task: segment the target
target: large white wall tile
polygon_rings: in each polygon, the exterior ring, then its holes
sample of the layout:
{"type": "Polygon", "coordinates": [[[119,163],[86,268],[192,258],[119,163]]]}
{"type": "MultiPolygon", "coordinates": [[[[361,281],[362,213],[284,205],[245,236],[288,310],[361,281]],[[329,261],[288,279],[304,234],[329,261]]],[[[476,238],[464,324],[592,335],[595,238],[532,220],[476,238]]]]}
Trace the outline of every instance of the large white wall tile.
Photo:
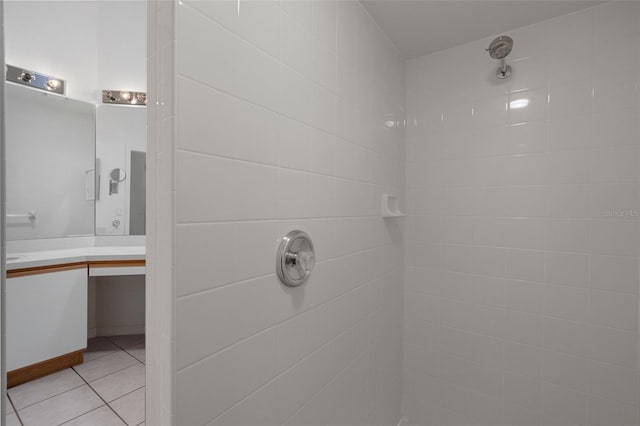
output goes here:
{"type": "Polygon", "coordinates": [[[279,117],[271,111],[185,78],[178,78],[178,147],[186,150],[235,158],[264,163],[276,164],[278,159],[279,117]],[[192,108],[195,103],[200,108],[192,108]]]}
{"type": "MultiPolygon", "coordinates": [[[[276,373],[276,341],[272,331],[267,331],[237,344],[218,354],[203,360],[199,363],[178,371],[176,378],[176,417],[186,424],[206,424],[269,380],[276,373]]],[[[178,315],[178,322],[182,321],[178,315]]]]}
{"type": "Polygon", "coordinates": [[[280,18],[280,5],[278,1],[270,0],[250,0],[239,3],[233,0],[223,0],[214,2],[199,0],[189,0],[188,3],[235,34],[241,37],[275,57],[279,59],[280,18]]]}
{"type": "Polygon", "coordinates": [[[400,416],[399,388],[404,367],[404,415],[415,424],[575,424],[638,421],[638,219],[638,101],[640,7],[630,2],[614,2],[514,31],[513,78],[499,85],[492,78],[495,64],[483,55],[487,39],[407,62],[406,78],[403,61],[360,4],[349,2],[240,2],[206,2],[186,1],[178,7],[178,91],[175,233],[180,255],[176,257],[176,357],[178,390],[175,418],[185,423],[242,424],[351,424],[396,423],[400,416]],[[299,290],[283,289],[272,272],[274,248],[280,235],[295,227],[313,234],[319,260],[311,280],[299,290]],[[377,219],[381,193],[398,193],[410,216],[405,224],[377,219]],[[385,120],[403,122],[406,105],[409,128],[385,128],[385,120]],[[399,329],[405,324],[404,366],[399,329]],[[605,211],[632,211],[627,216],[604,215],[605,211]],[[234,257],[224,251],[230,240],[234,257]]]}
{"type": "Polygon", "coordinates": [[[639,290],[637,283],[637,279],[639,272],[639,262],[636,257],[624,256],[614,256],[590,255],[589,273],[590,287],[593,289],[598,289],[637,294],[639,290]]]}
{"type": "Polygon", "coordinates": [[[632,405],[622,404],[609,400],[593,396],[589,396],[587,406],[587,423],[600,426],[612,424],[635,424],[638,415],[636,407],[632,405]]]}
{"type": "Polygon", "coordinates": [[[608,327],[590,326],[588,328],[589,333],[590,355],[593,359],[623,366],[630,368],[636,368],[638,348],[638,336],[636,332],[631,332],[608,327]]]}
{"type": "Polygon", "coordinates": [[[640,6],[634,2],[614,2],[511,31],[515,46],[507,61],[513,68],[513,76],[504,82],[494,79],[495,65],[482,54],[492,37],[407,62],[407,209],[405,329],[414,345],[418,336],[426,336],[422,346],[441,349],[447,357],[405,357],[405,380],[412,383],[405,395],[405,415],[411,424],[633,424],[638,419],[638,314],[640,231],[638,223],[640,168],[639,142],[640,6]],[[488,363],[486,356],[500,357],[495,348],[502,348],[502,358],[491,364],[504,387],[498,396],[502,420],[495,422],[489,413],[495,377],[474,372],[472,362],[488,363]],[[430,382],[436,376],[440,392],[425,394],[420,402],[410,393],[430,382]],[[476,390],[485,400],[481,414],[470,410],[476,390]],[[428,376],[412,375],[413,370],[427,372],[428,376]],[[424,309],[435,310],[429,318],[424,309]]]}
{"type": "Polygon", "coordinates": [[[509,341],[504,341],[504,366],[505,370],[515,372],[535,378],[540,378],[542,373],[543,359],[543,352],[541,348],[535,346],[531,346],[509,341]]]}
{"type": "MultiPolygon", "coordinates": [[[[168,182],[175,205],[175,297],[175,424],[306,424],[312,419],[334,424],[397,423],[401,417],[404,224],[398,220],[384,222],[379,216],[382,193],[396,194],[404,205],[405,160],[403,127],[384,128],[385,120],[404,123],[404,60],[359,3],[330,1],[209,1],[176,2],[177,68],[164,70],[176,83],[176,140],[166,148],[175,154],[175,184],[168,182]],[[316,247],[316,266],[309,281],[297,289],[284,288],[274,273],[275,250],[281,237],[295,228],[310,233],[316,247]],[[345,404],[349,395],[354,405],[345,404]]],[[[484,359],[492,360],[493,341],[473,341],[484,359]]],[[[171,141],[173,127],[161,129],[171,141]]]]}
{"type": "Polygon", "coordinates": [[[178,20],[179,36],[177,40],[177,59],[178,73],[236,96],[275,110],[279,104],[280,68],[278,60],[213,21],[185,3],[179,6],[178,20]],[[216,43],[202,43],[203,40],[216,40],[216,43]],[[226,58],[222,62],[217,58],[226,58]]]}
{"type": "Polygon", "coordinates": [[[545,260],[545,281],[552,284],[565,285],[576,287],[588,287],[588,272],[589,256],[584,254],[553,252],[547,252],[545,260]]]}
{"type": "Polygon", "coordinates": [[[311,51],[309,47],[311,43],[311,32],[310,27],[305,25],[301,20],[296,18],[290,11],[287,6],[283,3],[281,7],[280,24],[280,29],[281,33],[280,40],[280,56],[282,63],[308,77],[311,72],[311,51]]]}
{"type": "Polygon", "coordinates": [[[544,424],[581,424],[585,423],[586,417],[586,395],[566,388],[557,386],[552,384],[544,383],[542,392],[543,408],[543,420],[544,424]]]}
{"type": "Polygon", "coordinates": [[[543,376],[544,380],[557,385],[562,386],[581,392],[587,392],[588,386],[588,378],[590,366],[590,361],[587,359],[561,353],[554,351],[547,350],[544,352],[543,371],[543,376]]]}
{"type": "Polygon", "coordinates": [[[513,373],[507,371],[504,374],[504,395],[506,400],[528,409],[534,412],[541,409],[542,383],[538,380],[534,380],[529,377],[513,373]]]}
{"type": "Polygon", "coordinates": [[[248,219],[277,219],[277,169],[270,167],[235,161],[212,156],[180,152],[178,156],[178,170],[177,197],[178,201],[177,216],[179,222],[226,221],[248,219]]]}
{"type": "Polygon", "coordinates": [[[179,225],[176,229],[176,278],[181,284],[178,290],[178,296],[181,296],[213,288],[233,282],[234,278],[233,262],[235,257],[232,250],[228,250],[235,244],[235,226],[228,224],[207,224],[203,225],[179,225]],[[204,275],[207,279],[203,280],[204,275]]]}

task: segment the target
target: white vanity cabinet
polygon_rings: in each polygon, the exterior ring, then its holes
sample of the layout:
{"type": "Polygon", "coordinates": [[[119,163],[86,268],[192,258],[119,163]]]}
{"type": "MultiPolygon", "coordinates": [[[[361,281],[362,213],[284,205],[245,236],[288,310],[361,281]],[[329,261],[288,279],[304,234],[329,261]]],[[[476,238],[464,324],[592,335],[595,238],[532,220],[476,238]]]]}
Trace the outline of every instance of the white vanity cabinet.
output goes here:
{"type": "Polygon", "coordinates": [[[35,273],[9,274],[6,285],[6,343],[7,353],[6,370],[10,371],[51,360],[87,348],[88,269],[86,264],[52,267],[47,270],[40,270],[35,273]]]}

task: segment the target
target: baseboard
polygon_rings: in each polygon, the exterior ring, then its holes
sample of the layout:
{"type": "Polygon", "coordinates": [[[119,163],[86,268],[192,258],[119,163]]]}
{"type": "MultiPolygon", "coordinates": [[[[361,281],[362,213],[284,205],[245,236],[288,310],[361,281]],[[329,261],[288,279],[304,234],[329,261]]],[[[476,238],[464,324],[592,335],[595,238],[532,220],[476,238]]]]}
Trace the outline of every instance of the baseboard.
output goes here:
{"type": "Polygon", "coordinates": [[[83,356],[84,350],[78,350],[44,361],[7,372],[7,388],[8,388],[60,371],[83,362],[83,356]]]}
{"type": "Polygon", "coordinates": [[[97,330],[95,327],[93,328],[88,329],[87,334],[87,338],[89,339],[97,337],[97,330]]]}
{"type": "Polygon", "coordinates": [[[145,325],[132,325],[130,326],[118,326],[98,327],[94,330],[96,330],[95,336],[113,336],[120,335],[145,334],[145,325]]]}

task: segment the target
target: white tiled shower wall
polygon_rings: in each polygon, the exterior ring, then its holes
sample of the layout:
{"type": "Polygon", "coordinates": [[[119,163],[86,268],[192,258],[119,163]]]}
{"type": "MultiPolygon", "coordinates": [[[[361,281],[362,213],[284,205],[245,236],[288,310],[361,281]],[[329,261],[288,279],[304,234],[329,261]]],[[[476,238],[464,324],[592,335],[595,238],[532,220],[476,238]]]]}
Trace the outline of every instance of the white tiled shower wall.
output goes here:
{"type": "MultiPolygon", "coordinates": [[[[151,127],[156,129],[155,163],[150,169],[159,183],[149,196],[167,210],[150,219],[155,222],[149,247],[159,261],[150,267],[159,292],[175,280],[173,302],[160,294],[153,296],[170,311],[175,308],[175,319],[152,345],[175,345],[172,373],[163,395],[170,399],[172,379],[176,406],[164,409],[175,424],[257,425],[304,424],[396,424],[401,416],[403,285],[402,224],[380,218],[381,194],[392,193],[404,198],[405,158],[403,128],[397,125],[404,118],[404,60],[358,2],[244,1],[160,2],[150,8],[157,32],[149,60],[159,68],[150,77],[150,87],[156,87],[151,127]],[[314,241],[318,261],[310,281],[298,289],[285,289],[275,274],[275,252],[279,238],[295,228],[307,231],[314,241]]],[[[157,305],[148,315],[164,318],[157,305]]]]}
{"type": "Polygon", "coordinates": [[[614,2],[506,33],[516,42],[508,61],[513,67],[513,78],[499,82],[494,75],[498,63],[484,51],[492,37],[407,62],[407,223],[405,311],[404,411],[411,423],[423,425],[458,424],[547,424],[636,425],[638,420],[638,362],[639,148],[640,2],[614,2]]]}

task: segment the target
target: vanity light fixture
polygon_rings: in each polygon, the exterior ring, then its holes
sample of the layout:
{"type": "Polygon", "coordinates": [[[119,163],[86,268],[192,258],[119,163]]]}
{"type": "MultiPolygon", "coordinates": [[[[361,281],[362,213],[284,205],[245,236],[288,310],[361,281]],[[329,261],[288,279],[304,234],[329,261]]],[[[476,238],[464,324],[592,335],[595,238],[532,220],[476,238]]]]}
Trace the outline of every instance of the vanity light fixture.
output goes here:
{"type": "Polygon", "coordinates": [[[10,65],[6,65],[6,81],[28,86],[43,91],[64,95],[65,91],[65,81],[59,78],[47,75],[37,72],[10,65]]]}
{"type": "Polygon", "coordinates": [[[35,80],[36,78],[34,73],[27,71],[22,71],[19,77],[19,81],[23,82],[24,83],[29,83],[29,84],[35,80]]]}
{"type": "Polygon", "coordinates": [[[46,84],[48,89],[51,90],[56,90],[62,84],[60,80],[54,79],[49,79],[46,84]]]}
{"type": "Polygon", "coordinates": [[[137,106],[146,106],[147,97],[145,92],[126,91],[110,90],[102,90],[102,102],[108,104],[132,105],[137,106]]]}

